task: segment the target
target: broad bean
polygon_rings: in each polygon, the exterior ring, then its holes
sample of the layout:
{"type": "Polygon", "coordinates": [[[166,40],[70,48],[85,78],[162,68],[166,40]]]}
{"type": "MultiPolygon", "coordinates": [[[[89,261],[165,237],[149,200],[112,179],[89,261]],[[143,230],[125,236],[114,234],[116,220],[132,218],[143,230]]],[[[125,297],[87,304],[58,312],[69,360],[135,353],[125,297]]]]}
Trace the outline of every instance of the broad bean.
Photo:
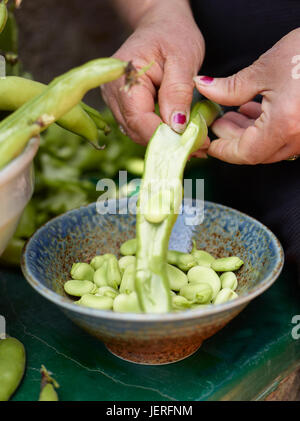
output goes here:
{"type": "Polygon", "coordinates": [[[176,294],[171,297],[172,304],[172,308],[175,310],[186,310],[190,308],[191,308],[191,302],[187,300],[188,299],[183,296],[177,295],[176,294]]]}
{"type": "Polygon", "coordinates": [[[238,283],[236,275],[232,272],[224,272],[220,277],[222,288],[229,288],[234,291],[236,290],[238,283]]]}
{"type": "Polygon", "coordinates": [[[238,257],[234,256],[230,257],[228,257],[216,259],[211,265],[211,268],[216,271],[219,272],[233,271],[237,270],[242,266],[244,262],[238,257]]]}
{"type": "Polygon", "coordinates": [[[95,271],[93,280],[95,284],[99,287],[110,286],[108,285],[107,274],[107,267],[108,263],[107,261],[103,261],[105,262],[95,271]]]}
{"type": "Polygon", "coordinates": [[[90,265],[95,271],[99,269],[102,265],[106,259],[104,255],[100,255],[102,256],[96,256],[90,261],[90,265]]]}
{"type": "Polygon", "coordinates": [[[211,267],[211,264],[215,259],[212,255],[207,252],[203,250],[198,250],[196,247],[196,243],[194,239],[193,242],[193,248],[191,252],[191,253],[194,257],[196,261],[199,266],[211,267]]]}
{"type": "Polygon", "coordinates": [[[139,304],[138,297],[135,291],[134,291],[129,294],[119,294],[115,299],[113,305],[113,309],[115,312],[136,313],[141,313],[142,311],[139,304]]]}
{"type": "Polygon", "coordinates": [[[114,302],[113,298],[107,296],[101,295],[85,294],[79,299],[81,300],[76,301],[76,304],[81,306],[90,307],[95,309],[106,310],[111,310],[113,306],[113,302],[114,302]]]}
{"type": "Polygon", "coordinates": [[[71,277],[75,280],[84,280],[93,281],[95,271],[94,270],[88,263],[81,263],[77,262],[79,263],[74,263],[71,269],[71,277]]]}
{"type": "Polygon", "coordinates": [[[113,255],[107,260],[106,280],[107,279],[108,286],[112,286],[110,287],[117,289],[121,283],[121,276],[119,268],[119,266],[117,258],[113,255]]]}
{"type": "Polygon", "coordinates": [[[121,274],[123,274],[127,266],[132,265],[130,264],[135,264],[136,260],[136,257],[134,256],[124,256],[119,259],[119,267],[121,274]]]}
{"type": "Polygon", "coordinates": [[[176,267],[173,266],[169,264],[167,264],[167,274],[171,290],[175,291],[179,291],[182,287],[188,283],[188,279],[186,274],[176,267]]]}
{"type": "Polygon", "coordinates": [[[224,288],[219,292],[213,301],[213,304],[219,304],[224,303],[228,301],[232,300],[238,297],[238,295],[233,291],[229,288],[224,288]]]}
{"type": "Polygon", "coordinates": [[[213,292],[212,297],[212,299],[216,297],[221,288],[221,282],[219,276],[210,268],[202,266],[196,266],[189,270],[189,271],[187,275],[188,279],[191,284],[199,284],[203,283],[208,284],[211,286],[213,292]]]}
{"type": "Polygon", "coordinates": [[[93,282],[85,280],[68,280],[64,285],[64,291],[70,295],[80,297],[84,295],[85,294],[91,293],[92,294],[96,293],[97,289],[97,287],[93,282]]]}
{"type": "Polygon", "coordinates": [[[137,243],[136,238],[134,238],[129,240],[128,240],[122,244],[120,248],[120,253],[124,256],[128,256],[137,254],[136,253],[137,243]]]}
{"type": "Polygon", "coordinates": [[[113,299],[119,294],[119,291],[109,286],[105,286],[98,288],[97,293],[94,295],[99,296],[101,295],[109,297],[113,299]]]}
{"type": "Polygon", "coordinates": [[[195,258],[191,254],[180,252],[181,251],[168,250],[167,253],[167,261],[168,263],[176,266],[183,271],[187,272],[190,269],[197,264],[195,258]]]}
{"type": "Polygon", "coordinates": [[[192,303],[203,304],[209,303],[212,299],[213,291],[210,285],[209,284],[201,283],[197,283],[193,284],[189,284],[184,286],[180,289],[180,295],[184,297],[192,303]]]}
{"type": "Polygon", "coordinates": [[[119,289],[120,293],[124,293],[128,294],[134,291],[135,291],[135,264],[129,264],[125,269],[122,279],[121,284],[119,289]]]}

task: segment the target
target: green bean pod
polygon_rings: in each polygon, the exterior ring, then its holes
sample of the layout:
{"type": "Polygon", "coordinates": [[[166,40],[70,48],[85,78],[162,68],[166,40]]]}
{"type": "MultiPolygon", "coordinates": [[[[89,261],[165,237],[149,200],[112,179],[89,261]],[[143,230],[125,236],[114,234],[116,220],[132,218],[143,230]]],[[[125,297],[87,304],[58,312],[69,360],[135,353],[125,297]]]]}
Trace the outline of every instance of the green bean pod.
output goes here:
{"type": "Polygon", "coordinates": [[[27,102],[16,111],[0,123],[0,169],[18,155],[25,147],[29,139],[37,135],[44,129],[59,119],[79,103],[87,91],[100,85],[111,81],[118,78],[125,73],[126,69],[128,63],[114,58],[105,58],[91,61],[79,67],[74,69],[55,79],[49,84],[45,91],[27,102]]]}
{"type": "Polygon", "coordinates": [[[4,30],[8,17],[8,11],[6,6],[7,0],[1,0],[0,5],[0,33],[4,30]]]}
{"type": "Polygon", "coordinates": [[[9,337],[5,339],[0,340],[0,401],[7,401],[12,395],[15,391],[19,385],[23,377],[25,368],[25,361],[26,359],[24,346],[21,342],[14,338],[9,337]]]}
{"type": "Polygon", "coordinates": [[[146,153],[145,166],[139,197],[136,229],[137,235],[136,289],[142,310],[147,313],[164,313],[171,310],[171,301],[170,288],[166,269],[167,253],[170,234],[178,214],[182,199],[182,181],[184,168],[191,153],[199,148],[205,140],[207,135],[207,126],[206,121],[209,123],[215,119],[219,112],[217,107],[212,106],[210,102],[205,101],[192,108],[191,117],[187,127],[182,135],[175,133],[168,125],[161,123],[158,127],[148,145],[146,153]],[[149,210],[148,204],[151,199],[151,195],[159,193],[159,190],[163,192],[164,197],[169,196],[169,213],[165,214],[157,223],[152,222],[147,219],[148,214],[155,214],[155,209],[149,210]]]}
{"type": "MultiPolygon", "coordinates": [[[[15,76],[8,76],[5,78],[0,79],[0,110],[10,111],[14,111],[24,105],[28,101],[44,92],[47,88],[47,86],[39,82],[24,78],[15,76]]],[[[99,136],[98,133],[98,129],[101,125],[97,126],[91,117],[85,110],[82,103],[76,105],[68,112],[56,121],[60,126],[78,135],[84,137],[92,142],[96,142],[99,136]]],[[[107,125],[103,120],[103,130],[107,131],[107,125]]]]}

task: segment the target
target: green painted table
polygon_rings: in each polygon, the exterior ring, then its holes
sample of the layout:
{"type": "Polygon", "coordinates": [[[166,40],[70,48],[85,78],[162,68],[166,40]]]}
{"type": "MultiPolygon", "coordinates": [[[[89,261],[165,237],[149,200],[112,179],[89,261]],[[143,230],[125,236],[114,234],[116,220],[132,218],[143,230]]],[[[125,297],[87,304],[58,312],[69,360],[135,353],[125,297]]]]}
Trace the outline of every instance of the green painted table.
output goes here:
{"type": "MultiPolygon", "coordinates": [[[[59,395],[61,400],[79,401],[98,400],[116,401],[121,400],[190,400],[246,400],[263,399],[274,390],[283,378],[300,366],[300,339],[294,340],[291,335],[293,315],[300,314],[300,289],[292,268],[285,267],[280,277],[270,289],[251,303],[246,309],[221,331],[204,343],[197,353],[183,361],[163,366],[143,366],[125,362],[110,354],[102,343],[82,331],[52,304],[36,293],[27,283],[20,271],[0,268],[0,313],[7,318],[7,332],[23,341],[27,351],[27,367],[25,379],[13,399],[30,401],[38,399],[40,377],[39,370],[42,363],[52,371],[60,384],[59,395]]],[[[197,168],[189,171],[188,178],[205,178],[205,196],[207,200],[219,201],[212,183],[214,172],[209,163],[202,166],[199,173],[197,168]]]]}
{"type": "Polygon", "coordinates": [[[40,380],[39,367],[43,364],[54,373],[57,380],[60,384],[59,395],[61,400],[79,401],[98,400],[155,400],[241,400],[264,399],[288,373],[300,366],[300,339],[294,340],[291,335],[291,331],[294,326],[291,322],[293,316],[300,313],[299,287],[291,269],[285,268],[282,274],[275,284],[260,297],[255,300],[235,319],[220,332],[205,342],[196,354],[183,361],[163,366],[142,366],[123,361],[110,354],[101,342],[91,337],[72,323],[55,306],[36,293],[26,282],[20,271],[0,268],[0,314],[5,316],[7,323],[7,333],[18,338],[24,343],[27,353],[27,368],[24,380],[13,399],[17,401],[26,401],[37,400],[40,380]]]}

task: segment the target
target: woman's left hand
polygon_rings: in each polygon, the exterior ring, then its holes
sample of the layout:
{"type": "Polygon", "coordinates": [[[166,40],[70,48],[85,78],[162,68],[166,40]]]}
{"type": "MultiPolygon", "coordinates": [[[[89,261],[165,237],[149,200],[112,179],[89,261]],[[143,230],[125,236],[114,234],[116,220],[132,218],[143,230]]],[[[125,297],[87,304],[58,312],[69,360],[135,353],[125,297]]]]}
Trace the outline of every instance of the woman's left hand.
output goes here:
{"type": "Polygon", "coordinates": [[[200,93],[212,100],[223,105],[233,106],[242,105],[237,112],[229,112],[215,122],[212,127],[213,131],[219,138],[212,142],[208,150],[208,154],[221,160],[235,164],[246,164],[250,165],[282,161],[300,154],[300,28],[289,33],[251,65],[232,76],[225,78],[211,78],[207,76],[199,76],[195,78],[196,86],[200,93]],[[257,94],[261,94],[263,98],[262,104],[251,101],[257,94]]]}

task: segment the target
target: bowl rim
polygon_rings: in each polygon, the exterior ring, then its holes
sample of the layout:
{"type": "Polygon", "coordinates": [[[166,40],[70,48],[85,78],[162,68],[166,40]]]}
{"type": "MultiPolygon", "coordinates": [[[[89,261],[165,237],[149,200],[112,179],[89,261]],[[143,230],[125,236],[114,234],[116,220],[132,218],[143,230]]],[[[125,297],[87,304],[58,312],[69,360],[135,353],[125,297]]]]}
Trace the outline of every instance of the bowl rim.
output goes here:
{"type": "MultiPolygon", "coordinates": [[[[243,212],[227,206],[210,201],[203,201],[194,199],[195,202],[204,202],[204,207],[207,202],[207,204],[220,207],[226,210],[235,212],[249,219],[267,232],[271,239],[277,252],[273,270],[264,280],[264,284],[259,286],[245,296],[239,296],[233,300],[217,305],[212,304],[203,309],[178,312],[144,314],[146,313],[126,313],[114,312],[111,310],[102,310],[78,306],[71,302],[67,301],[67,299],[44,285],[29,272],[27,264],[27,257],[31,243],[38,234],[58,219],[77,212],[81,209],[96,206],[96,202],[71,210],[53,218],[39,228],[27,241],[22,251],[21,264],[21,268],[24,276],[28,283],[42,296],[65,310],[100,319],[123,322],[151,323],[154,322],[171,322],[198,319],[202,317],[212,316],[247,305],[247,304],[266,290],[274,283],[281,273],[284,263],[284,253],[283,248],[279,240],[271,230],[259,221],[243,212]]],[[[127,200],[127,198],[121,198],[119,202],[127,200]]]]}
{"type": "Polygon", "coordinates": [[[25,147],[21,153],[0,170],[0,187],[8,182],[22,172],[28,165],[33,159],[38,149],[40,141],[39,137],[35,137],[30,139],[25,147]]]}

